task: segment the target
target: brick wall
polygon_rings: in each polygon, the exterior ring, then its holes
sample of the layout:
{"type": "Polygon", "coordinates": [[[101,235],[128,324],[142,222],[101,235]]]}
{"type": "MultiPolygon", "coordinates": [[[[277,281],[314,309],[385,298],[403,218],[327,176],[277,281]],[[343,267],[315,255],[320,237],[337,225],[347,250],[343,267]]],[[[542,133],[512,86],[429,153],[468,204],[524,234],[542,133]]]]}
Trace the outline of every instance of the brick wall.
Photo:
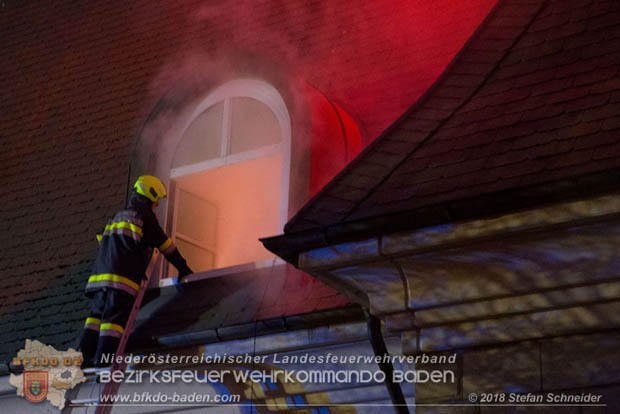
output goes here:
{"type": "Polygon", "coordinates": [[[32,2],[4,1],[0,6],[0,133],[2,170],[0,204],[0,331],[0,360],[4,360],[22,346],[25,338],[36,338],[56,346],[68,347],[76,336],[87,307],[81,293],[96,250],[94,235],[125,200],[133,142],[153,106],[173,78],[192,75],[191,54],[198,53],[217,63],[238,52],[248,57],[246,71],[264,62],[275,63],[325,93],[358,122],[366,144],[411,105],[449,61],[493,5],[494,0],[424,2],[420,0],[385,3],[372,2],[272,1],[219,2],[215,5],[204,2],[140,1],[125,2],[32,2]]]}

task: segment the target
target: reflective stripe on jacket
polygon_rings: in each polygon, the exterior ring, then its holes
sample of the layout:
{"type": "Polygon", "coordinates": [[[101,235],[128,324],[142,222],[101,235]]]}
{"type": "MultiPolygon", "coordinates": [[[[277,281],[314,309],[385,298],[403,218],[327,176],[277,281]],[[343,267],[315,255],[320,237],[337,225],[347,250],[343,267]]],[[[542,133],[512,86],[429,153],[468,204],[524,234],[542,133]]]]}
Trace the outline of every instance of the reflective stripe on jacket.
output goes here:
{"type": "Polygon", "coordinates": [[[87,289],[89,288],[93,290],[96,289],[106,287],[125,291],[133,296],[136,296],[139,290],[139,284],[123,276],[112,274],[99,274],[90,276],[88,280],[87,289]]]}
{"type": "Polygon", "coordinates": [[[167,252],[177,249],[160,226],[151,207],[151,201],[140,195],[134,194],[131,199],[126,209],[119,212],[105,226],[100,242],[99,249],[92,274],[89,278],[86,287],[86,293],[90,296],[96,291],[103,288],[109,288],[122,290],[134,296],[137,294],[142,279],[150,261],[154,247],[167,252]]]}

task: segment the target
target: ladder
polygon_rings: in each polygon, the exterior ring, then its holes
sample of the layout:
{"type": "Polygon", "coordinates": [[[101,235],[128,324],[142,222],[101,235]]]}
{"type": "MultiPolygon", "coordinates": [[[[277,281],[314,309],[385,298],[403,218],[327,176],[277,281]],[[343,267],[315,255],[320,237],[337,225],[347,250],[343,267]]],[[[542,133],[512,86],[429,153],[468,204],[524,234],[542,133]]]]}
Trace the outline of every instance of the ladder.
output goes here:
{"type": "MultiPolygon", "coordinates": [[[[140,289],[136,298],[115,355],[121,362],[114,361],[110,369],[113,376],[116,371],[124,372],[127,367],[127,363],[123,359],[126,344],[130,335],[133,330],[134,324],[151,277],[152,272],[147,272],[147,277],[143,279],[140,285],[140,289]]],[[[112,411],[113,401],[110,396],[116,395],[120,386],[121,382],[109,381],[104,387],[102,394],[100,395],[95,414],[108,414],[112,411]],[[105,395],[106,404],[99,404],[105,395]]]]}
{"type": "MultiPolygon", "coordinates": [[[[151,279],[153,273],[152,266],[156,260],[152,260],[150,265],[146,272],[146,278],[141,281],[140,287],[133,306],[115,355],[122,362],[118,363],[115,360],[109,369],[112,375],[117,371],[124,372],[127,367],[127,363],[123,361],[123,358],[126,345],[131,334],[146,291],[151,279]]],[[[105,386],[98,398],[86,400],[73,400],[69,402],[74,405],[79,404],[89,405],[96,407],[95,414],[109,414],[112,409],[114,400],[110,397],[116,395],[121,384],[120,382],[110,381],[105,386]],[[105,398],[106,404],[100,403],[105,398]]],[[[92,370],[85,370],[85,373],[92,373],[96,374],[105,369],[96,369],[92,370]]],[[[62,413],[70,412],[70,409],[62,413]]],[[[158,255],[154,254],[153,259],[158,255]]]]}

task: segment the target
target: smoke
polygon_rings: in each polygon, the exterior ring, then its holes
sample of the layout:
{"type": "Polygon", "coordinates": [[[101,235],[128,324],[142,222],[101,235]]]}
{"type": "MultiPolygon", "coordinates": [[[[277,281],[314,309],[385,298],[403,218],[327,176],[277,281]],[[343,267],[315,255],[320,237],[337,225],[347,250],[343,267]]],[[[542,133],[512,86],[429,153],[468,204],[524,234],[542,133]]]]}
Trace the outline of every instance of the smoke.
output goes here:
{"type": "MultiPolygon", "coordinates": [[[[282,95],[290,112],[294,131],[302,131],[295,136],[294,163],[303,167],[309,162],[302,154],[311,152],[311,129],[305,84],[311,85],[348,114],[359,125],[365,145],[375,138],[411,105],[438,76],[497,0],[474,0],[467,2],[452,0],[425,1],[421,0],[401,0],[387,4],[368,0],[359,2],[283,1],[272,0],[261,2],[242,0],[234,2],[209,2],[189,5],[180,11],[177,3],[164,5],[169,8],[160,12],[171,15],[170,24],[180,24],[167,46],[171,49],[148,88],[152,109],[138,140],[150,143],[148,148],[155,148],[191,104],[208,95],[209,91],[233,79],[246,78],[261,79],[274,86],[282,95]]],[[[146,151],[141,145],[140,163],[147,167],[157,162],[158,150],[146,151]]]]}
{"type": "MultiPolygon", "coordinates": [[[[317,1],[273,0],[265,1],[241,0],[234,2],[210,2],[193,6],[187,10],[177,53],[169,58],[157,78],[161,80],[182,77],[187,79],[204,76],[205,71],[224,77],[232,73],[264,76],[269,79],[272,72],[283,72],[296,80],[301,79],[323,92],[355,119],[366,133],[366,142],[373,139],[415,101],[441,72],[490,10],[497,0],[473,0],[466,2],[454,0],[399,0],[387,3],[369,0],[336,2],[317,1]]],[[[156,81],[154,86],[162,87],[161,82],[156,81]]]]}

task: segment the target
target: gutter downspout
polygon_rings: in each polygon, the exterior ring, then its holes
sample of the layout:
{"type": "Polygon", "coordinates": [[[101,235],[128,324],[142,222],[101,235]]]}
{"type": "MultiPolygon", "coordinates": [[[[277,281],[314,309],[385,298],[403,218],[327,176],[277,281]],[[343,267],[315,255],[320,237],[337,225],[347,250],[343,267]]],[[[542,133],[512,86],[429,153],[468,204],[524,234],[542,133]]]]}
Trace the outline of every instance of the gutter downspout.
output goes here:
{"type": "MultiPolygon", "coordinates": [[[[379,362],[378,365],[382,372],[385,374],[386,378],[385,384],[390,395],[394,407],[399,414],[409,414],[408,406],[400,385],[393,382],[393,373],[394,369],[391,362],[379,362]]],[[[379,357],[379,361],[383,361],[384,355],[389,355],[381,331],[381,322],[382,321],[365,310],[365,313],[367,321],[369,340],[376,356],[379,357]]]]}

